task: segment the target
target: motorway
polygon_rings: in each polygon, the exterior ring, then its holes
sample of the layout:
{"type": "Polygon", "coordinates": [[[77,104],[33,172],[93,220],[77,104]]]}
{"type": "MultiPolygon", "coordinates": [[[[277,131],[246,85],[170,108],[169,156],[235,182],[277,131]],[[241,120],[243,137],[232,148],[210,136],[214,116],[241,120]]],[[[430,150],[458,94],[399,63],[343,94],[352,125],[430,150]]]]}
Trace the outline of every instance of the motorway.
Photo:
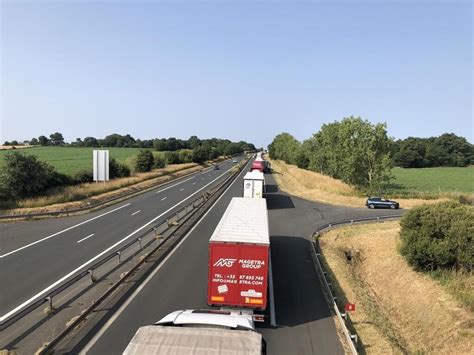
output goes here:
{"type": "MultiPolygon", "coordinates": [[[[392,214],[394,211],[357,209],[328,205],[307,201],[287,195],[279,190],[272,176],[267,174],[268,193],[266,194],[270,226],[276,321],[277,326],[272,326],[267,322],[258,326],[257,330],[263,334],[267,341],[268,354],[342,354],[343,350],[310,254],[310,237],[314,229],[319,225],[333,221],[352,218],[392,214]]],[[[232,197],[242,195],[242,173],[195,227],[147,279],[107,321],[99,329],[95,328],[83,337],[81,343],[68,351],[92,354],[116,354],[122,352],[138,327],[153,323],[174,310],[185,309],[206,308],[208,241],[211,235],[232,197]]]]}
{"type": "Polygon", "coordinates": [[[180,208],[192,202],[199,194],[217,184],[225,178],[229,169],[236,165],[230,161],[220,164],[221,170],[207,169],[157,187],[147,192],[93,213],[71,217],[11,223],[0,223],[0,283],[1,287],[0,300],[0,320],[6,319],[8,314],[21,307],[25,302],[42,296],[48,290],[71,277],[105,255],[111,253],[121,245],[148,227],[164,220],[180,208]]]}

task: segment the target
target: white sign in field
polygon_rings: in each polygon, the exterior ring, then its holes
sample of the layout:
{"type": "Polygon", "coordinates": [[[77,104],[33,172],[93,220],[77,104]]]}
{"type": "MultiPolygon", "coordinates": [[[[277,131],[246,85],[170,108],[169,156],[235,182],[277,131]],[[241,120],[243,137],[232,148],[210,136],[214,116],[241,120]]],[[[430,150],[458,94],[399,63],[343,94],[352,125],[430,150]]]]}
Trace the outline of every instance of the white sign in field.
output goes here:
{"type": "Polygon", "coordinates": [[[109,150],[93,150],[93,181],[109,181],[109,150]]]}

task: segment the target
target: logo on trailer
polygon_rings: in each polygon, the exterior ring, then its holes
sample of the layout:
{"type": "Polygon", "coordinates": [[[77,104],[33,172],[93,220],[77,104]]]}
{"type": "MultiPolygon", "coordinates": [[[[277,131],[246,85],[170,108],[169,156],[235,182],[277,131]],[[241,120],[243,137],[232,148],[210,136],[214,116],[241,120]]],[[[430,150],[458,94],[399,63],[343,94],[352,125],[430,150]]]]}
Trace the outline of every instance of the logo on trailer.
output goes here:
{"type": "Polygon", "coordinates": [[[213,264],[213,266],[220,267],[232,267],[235,262],[238,259],[220,258],[218,261],[213,264]]]}

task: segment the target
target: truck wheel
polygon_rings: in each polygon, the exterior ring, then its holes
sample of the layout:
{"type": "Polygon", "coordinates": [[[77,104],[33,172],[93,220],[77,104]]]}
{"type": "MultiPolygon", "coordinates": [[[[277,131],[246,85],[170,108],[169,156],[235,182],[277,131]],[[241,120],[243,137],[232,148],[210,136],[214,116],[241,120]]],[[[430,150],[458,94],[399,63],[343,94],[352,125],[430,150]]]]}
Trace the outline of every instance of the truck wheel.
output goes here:
{"type": "Polygon", "coordinates": [[[390,205],[391,210],[392,209],[395,209],[397,207],[394,205],[390,205]]]}
{"type": "Polygon", "coordinates": [[[375,206],[373,204],[369,204],[369,208],[372,209],[374,209],[375,206]]]}

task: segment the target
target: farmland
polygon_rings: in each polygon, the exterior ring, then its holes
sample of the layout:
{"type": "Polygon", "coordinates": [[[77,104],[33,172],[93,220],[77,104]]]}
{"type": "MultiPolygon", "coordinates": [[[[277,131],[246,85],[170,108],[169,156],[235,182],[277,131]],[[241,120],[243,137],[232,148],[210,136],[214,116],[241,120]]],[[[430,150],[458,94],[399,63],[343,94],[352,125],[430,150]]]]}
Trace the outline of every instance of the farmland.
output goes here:
{"type": "MultiPolygon", "coordinates": [[[[37,156],[40,160],[48,163],[55,167],[58,172],[69,175],[73,175],[79,171],[87,169],[92,169],[92,151],[99,148],[62,147],[35,147],[30,149],[21,150],[21,153],[34,155],[37,156]]],[[[141,149],[139,148],[102,148],[110,151],[110,158],[114,158],[118,161],[126,164],[132,168],[134,158],[141,149]]],[[[13,150],[2,150],[0,153],[0,169],[4,164],[5,162],[4,158],[7,153],[11,153],[13,150]]],[[[152,152],[156,155],[163,154],[160,152],[152,152]]]]}
{"type": "Polygon", "coordinates": [[[441,195],[447,193],[474,193],[474,165],[467,167],[448,167],[426,168],[412,169],[396,168],[392,169],[392,173],[395,178],[393,183],[389,189],[389,194],[410,195],[416,195],[420,193],[437,194],[441,195]]]}

